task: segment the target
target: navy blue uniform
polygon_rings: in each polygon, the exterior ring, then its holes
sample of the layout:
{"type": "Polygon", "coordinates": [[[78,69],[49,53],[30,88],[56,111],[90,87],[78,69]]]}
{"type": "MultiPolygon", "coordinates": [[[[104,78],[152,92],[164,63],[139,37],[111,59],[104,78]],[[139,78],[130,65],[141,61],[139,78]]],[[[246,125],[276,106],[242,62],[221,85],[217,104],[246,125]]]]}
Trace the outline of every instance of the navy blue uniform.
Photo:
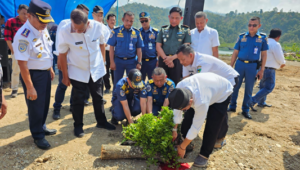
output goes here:
{"type": "Polygon", "coordinates": [[[141,113],[140,101],[140,97],[145,98],[146,98],[147,94],[146,89],[132,89],[129,85],[127,79],[127,77],[123,77],[125,78],[120,79],[116,85],[114,91],[113,90],[112,104],[114,109],[112,110],[112,114],[114,118],[118,121],[121,121],[125,119],[126,117],[122,106],[121,101],[127,100],[128,102],[129,108],[132,116],[135,116],[141,113]]]}
{"type": "Polygon", "coordinates": [[[232,109],[236,109],[237,105],[237,103],[238,93],[244,78],[245,78],[245,91],[242,109],[245,112],[249,112],[249,102],[251,98],[254,84],[256,75],[257,73],[257,62],[260,58],[260,55],[262,51],[264,51],[268,50],[267,37],[265,34],[259,32],[253,37],[250,36],[249,32],[241,34],[240,34],[237,41],[235,46],[234,49],[239,51],[238,55],[238,59],[236,62],[235,66],[235,70],[240,74],[239,78],[239,82],[235,88],[232,97],[229,108],[232,109]]]}
{"type": "Polygon", "coordinates": [[[136,68],[136,64],[137,64],[135,59],[137,54],[137,48],[142,48],[143,46],[143,41],[139,30],[135,28],[131,27],[130,29],[125,29],[123,25],[119,27],[115,28],[112,32],[107,44],[115,47],[115,51],[114,53],[115,55],[114,60],[116,65],[116,69],[114,72],[114,86],[122,78],[124,74],[124,70],[126,70],[127,75],[128,74],[130,70],[136,68]]]}
{"type": "Polygon", "coordinates": [[[148,79],[151,79],[152,73],[156,66],[157,60],[156,43],[156,39],[159,32],[158,29],[150,27],[149,30],[145,30],[142,28],[140,28],[141,34],[143,39],[144,47],[142,47],[142,66],[141,70],[142,76],[142,78],[145,82],[146,74],[148,77],[148,79]]]}
{"type": "Polygon", "coordinates": [[[168,98],[170,92],[175,88],[175,84],[171,79],[167,78],[167,79],[163,86],[159,88],[155,85],[153,79],[150,79],[147,84],[146,88],[147,92],[147,97],[152,97],[153,102],[152,109],[152,113],[156,116],[158,115],[158,111],[160,111],[162,106],[163,106],[164,100],[168,98]]]}

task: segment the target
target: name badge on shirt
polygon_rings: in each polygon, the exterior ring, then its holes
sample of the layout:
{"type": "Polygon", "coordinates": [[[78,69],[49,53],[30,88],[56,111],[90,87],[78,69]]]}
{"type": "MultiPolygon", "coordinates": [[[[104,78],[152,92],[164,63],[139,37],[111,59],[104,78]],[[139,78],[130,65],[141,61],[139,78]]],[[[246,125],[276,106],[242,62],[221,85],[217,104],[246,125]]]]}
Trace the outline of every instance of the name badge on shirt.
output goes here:
{"type": "Polygon", "coordinates": [[[83,44],[83,41],[79,41],[81,42],[75,42],[75,45],[78,45],[83,44]]]}
{"type": "Polygon", "coordinates": [[[149,49],[152,50],[153,48],[151,41],[148,45],[149,49]]]}
{"type": "Polygon", "coordinates": [[[258,48],[256,46],[254,49],[254,54],[257,54],[258,50],[258,48]]]}
{"type": "Polygon", "coordinates": [[[133,50],[133,46],[132,41],[129,45],[129,50],[133,50]]]}

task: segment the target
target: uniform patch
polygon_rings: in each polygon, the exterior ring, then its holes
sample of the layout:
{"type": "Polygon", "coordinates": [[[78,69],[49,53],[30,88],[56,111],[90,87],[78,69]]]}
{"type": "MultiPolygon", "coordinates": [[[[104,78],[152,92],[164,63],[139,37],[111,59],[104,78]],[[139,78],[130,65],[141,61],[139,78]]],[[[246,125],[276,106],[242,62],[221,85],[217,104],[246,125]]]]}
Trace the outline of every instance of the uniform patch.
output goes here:
{"type": "Polygon", "coordinates": [[[34,37],[33,42],[36,42],[37,40],[37,38],[35,38],[34,37]]]}
{"type": "Polygon", "coordinates": [[[173,91],[174,90],[174,86],[172,84],[169,89],[169,93],[173,91]]]}
{"type": "Polygon", "coordinates": [[[146,88],[147,92],[150,92],[151,90],[151,85],[149,83],[146,88]]]}
{"type": "Polygon", "coordinates": [[[126,90],[125,94],[129,94],[129,90],[126,90]]]}
{"type": "Polygon", "coordinates": [[[262,41],[262,39],[260,38],[256,38],[256,42],[257,42],[261,43],[262,41]]]}
{"type": "Polygon", "coordinates": [[[158,94],[158,91],[155,89],[153,89],[153,94],[158,94]]]}
{"type": "Polygon", "coordinates": [[[137,35],[133,35],[132,33],[131,38],[137,38],[137,35]]]}
{"type": "Polygon", "coordinates": [[[244,36],[241,40],[241,42],[247,42],[247,38],[244,36]]]}
{"type": "Polygon", "coordinates": [[[37,58],[41,58],[42,57],[42,53],[39,53],[37,57],[37,58]]]}
{"type": "Polygon", "coordinates": [[[165,87],[162,93],[164,94],[162,95],[166,95],[167,93],[167,87],[165,87]]]}
{"type": "Polygon", "coordinates": [[[178,39],[179,42],[183,41],[181,40],[183,39],[178,39]]]}
{"type": "Polygon", "coordinates": [[[137,82],[140,82],[141,80],[141,76],[137,76],[136,79],[137,82]]]}
{"type": "Polygon", "coordinates": [[[29,44],[29,42],[25,40],[19,40],[19,43],[18,50],[22,53],[26,51],[29,44]]]}
{"type": "Polygon", "coordinates": [[[124,90],[120,90],[120,94],[123,98],[125,95],[125,91],[124,90]]]}
{"type": "Polygon", "coordinates": [[[30,29],[29,31],[26,27],[23,32],[22,31],[21,35],[27,38],[30,32],[30,29]]]}
{"type": "Polygon", "coordinates": [[[172,82],[171,81],[167,81],[167,85],[171,86],[172,84],[172,82]]]}
{"type": "Polygon", "coordinates": [[[197,66],[197,73],[200,73],[202,68],[201,66],[197,66]]]}
{"type": "Polygon", "coordinates": [[[75,42],[75,45],[78,45],[83,44],[83,41],[79,41],[81,42],[75,42]]]}
{"type": "Polygon", "coordinates": [[[155,39],[155,34],[153,33],[151,34],[149,34],[149,39],[155,39]]]}
{"type": "Polygon", "coordinates": [[[124,37],[123,33],[119,33],[118,32],[117,37],[119,37],[123,38],[124,37]]]}
{"type": "Polygon", "coordinates": [[[146,95],[146,91],[144,89],[142,92],[143,95],[146,95]]]}
{"type": "Polygon", "coordinates": [[[153,79],[150,79],[149,82],[151,85],[153,83],[153,79]]]}

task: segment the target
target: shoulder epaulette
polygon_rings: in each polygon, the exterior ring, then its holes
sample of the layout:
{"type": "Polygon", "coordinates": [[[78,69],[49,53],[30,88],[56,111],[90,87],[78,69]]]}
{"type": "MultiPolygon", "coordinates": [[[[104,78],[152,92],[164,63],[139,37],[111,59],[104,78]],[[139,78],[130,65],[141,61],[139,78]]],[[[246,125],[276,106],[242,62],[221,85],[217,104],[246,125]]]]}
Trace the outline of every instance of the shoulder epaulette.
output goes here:
{"type": "Polygon", "coordinates": [[[241,33],[240,35],[245,35],[247,33],[243,32],[245,33],[241,33]]]}
{"type": "Polygon", "coordinates": [[[167,83],[167,85],[171,86],[172,84],[172,82],[168,80],[167,83]]]}
{"type": "Polygon", "coordinates": [[[117,27],[113,28],[115,29],[119,29],[121,27],[119,26],[117,27]]]}
{"type": "Polygon", "coordinates": [[[157,32],[160,31],[156,28],[151,28],[155,31],[157,32]]]}
{"type": "Polygon", "coordinates": [[[27,38],[30,32],[30,30],[26,28],[25,28],[23,32],[22,31],[21,35],[27,38]]]}
{"type": "Polygon", "coordinates": [[[182,25],[183,27],[190,28],[188,25],[182,25]]]}
{"type": "Polygon", "coordinates": [[[264,33],[260,32],[261,35],[266,35],[266,33],[264,33]]]}
{"type": "Polygon", "coordinates": [[[151,84],[153,83],[153,79],[151,79],[148,81],[150,85],[151,84]]]}
{"type": "Polygon", "coordinates": [[[164,26],[161,27],[164,28],[168,27],[168,25],[164,25],[164,26]]]}

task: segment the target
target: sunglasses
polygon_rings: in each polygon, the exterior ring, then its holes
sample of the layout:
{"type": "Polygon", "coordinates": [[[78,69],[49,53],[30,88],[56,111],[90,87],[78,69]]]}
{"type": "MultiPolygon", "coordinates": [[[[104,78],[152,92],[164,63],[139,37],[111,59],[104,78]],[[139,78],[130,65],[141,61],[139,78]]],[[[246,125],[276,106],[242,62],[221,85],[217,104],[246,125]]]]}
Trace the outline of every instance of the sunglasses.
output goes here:
{"type": "Polygon", "coordinates": [[[257,27],[259,25],[255,24],[248,24],[248,27],[257,27]]]}
{"type": "Polygon", "coordinates": [[[149,19],[140,21],[142,23],[146,22],[147,24],[148,20],[149,19]]]}

